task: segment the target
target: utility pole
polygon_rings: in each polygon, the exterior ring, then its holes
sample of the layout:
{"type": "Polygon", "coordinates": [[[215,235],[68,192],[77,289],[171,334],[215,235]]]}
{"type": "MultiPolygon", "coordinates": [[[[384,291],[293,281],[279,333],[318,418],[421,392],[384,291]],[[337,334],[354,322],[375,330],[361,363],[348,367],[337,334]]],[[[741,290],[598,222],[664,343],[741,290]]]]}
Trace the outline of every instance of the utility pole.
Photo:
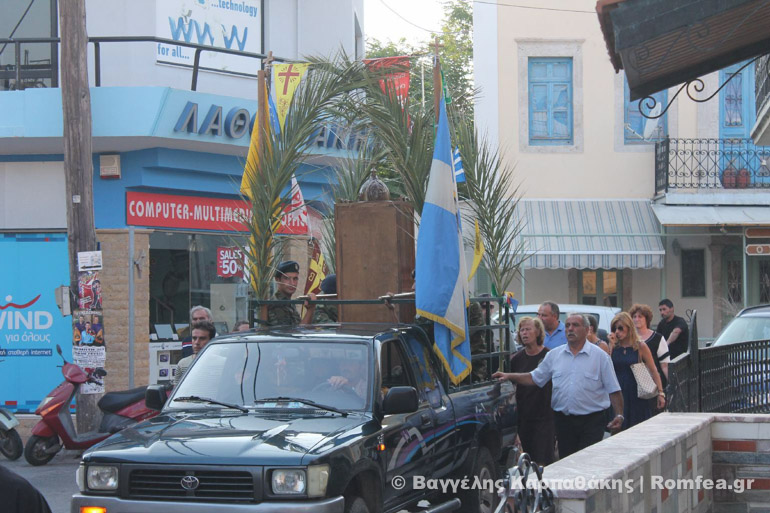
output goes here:
{"type": "Polygon", "coordinates": [[[439,49],[444,46],[440,44],[438,35],[436,35],[434,41],[434,63],[433,74],[434,96],[434,113],[436,121],[438,124],[439,116],[439,108],[441,95],[443,94],[443,86],[441,76],[439,49]]]}
{"type": "MultiPolygon", "coordinates": [[[[64,164],[66,191],[68,245],[71,299],[73,312],[77,307],[78,275],[77,252],[96,250],[96,241],[93,204],[93,177],[91,108],[87,69],[87,44],[85,0],[59,0],[59,21],[61,32],[61,83],[63,118],[64,164]]],[[[99,419],[97,404],[100,394],[77,395],[77,422],[79,432],[97,431],[99,419]]]]}

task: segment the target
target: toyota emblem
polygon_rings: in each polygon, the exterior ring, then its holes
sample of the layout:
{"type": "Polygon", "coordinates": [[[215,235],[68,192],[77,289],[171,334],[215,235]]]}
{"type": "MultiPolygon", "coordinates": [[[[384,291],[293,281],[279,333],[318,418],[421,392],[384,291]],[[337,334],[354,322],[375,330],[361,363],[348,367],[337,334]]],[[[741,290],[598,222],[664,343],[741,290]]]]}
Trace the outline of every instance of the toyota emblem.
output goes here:
{"type": "Polygon", "coordinates": [[[200,484],[199,480],[196,476],[187,475],[181,479],[181,487],[186,490],[193,490],[197,489],[200,484]]]}

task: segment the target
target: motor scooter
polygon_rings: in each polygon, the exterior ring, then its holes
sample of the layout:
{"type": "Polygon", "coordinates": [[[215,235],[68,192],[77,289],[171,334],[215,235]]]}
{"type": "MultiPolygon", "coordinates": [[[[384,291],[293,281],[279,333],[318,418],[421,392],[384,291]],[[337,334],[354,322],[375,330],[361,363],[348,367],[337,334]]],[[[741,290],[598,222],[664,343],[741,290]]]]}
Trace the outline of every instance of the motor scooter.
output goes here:
{"type": "MultiPolygon", "coordinates": [[[[23,444],[20,436],[15,428],[20,423],[13,413],[1,407],[0,408],[0,453],[12,461],[18,459],[21,455],[23,451],[23,444]]],[[[0,359],[0,362],[5,361],[0,359]]]]}
{"type": "Polygon", "coordinates": [[[159,411],[147,408],[145,402],[146,386],[124,391],[106,393],[97,403],[104,416],[97,432],[77,433],[72,421],[69,406],[81,385],[85,383],[100,383],[107,372],[101,368],[83,370],[77,365],[66,361],[58,344],[56,348],[63,361],[62,372],[65,380],[44,398],[35,412],[41,419],[33,428],[24,450],[25,459],[32,465],[38,466],[46,464],[63,448],[73,450],[85,450],[124,428],[157,415],[159,411]]]}

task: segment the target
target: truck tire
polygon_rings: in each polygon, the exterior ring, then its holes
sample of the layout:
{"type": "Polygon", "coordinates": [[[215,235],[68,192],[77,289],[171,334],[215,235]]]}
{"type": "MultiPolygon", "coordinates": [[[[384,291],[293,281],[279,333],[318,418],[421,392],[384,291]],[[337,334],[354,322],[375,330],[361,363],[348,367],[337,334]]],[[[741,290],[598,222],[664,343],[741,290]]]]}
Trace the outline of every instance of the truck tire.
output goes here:
{"type": "Polygon", "coordinates": [[[24,449],[24,454],[25,458],[30,465],[39,466],[46,464],[55,456],[56,452],[46,452],[48,449],[57,444],[58,440],[57,436],[47,437],[41,437],[33,434],[29,439],[24,449]]]}
{"type": "Polygon", "coordinates": [[[364,499],[360,497],[356,496],[345,496],[345,513],[369,513],[369,509],[364,499]]]}
{"type": "MultiPolygon", "coordinates": [[[[462,511],[469,513],[490,513],[494,512],[499,501],[497,490],[486,487],[482,489],[475,489],[463,490],[458,494],[462,502],[462,511]]],[[[486,484],[493,482],[497,479],[495,463],[489,451],[486,447],[483,446],[478,448],[473,464],[471,472],[468,476],[473,484],[477,476],[480,482],[486,484]]]]}
{"type": "Polygon", "coordinates": [[[19,458],[23,452],[23,444],[20,436],[14,428],[7,431],[0,430],[0,452],[9,460],[13,461],[19,458]]]}

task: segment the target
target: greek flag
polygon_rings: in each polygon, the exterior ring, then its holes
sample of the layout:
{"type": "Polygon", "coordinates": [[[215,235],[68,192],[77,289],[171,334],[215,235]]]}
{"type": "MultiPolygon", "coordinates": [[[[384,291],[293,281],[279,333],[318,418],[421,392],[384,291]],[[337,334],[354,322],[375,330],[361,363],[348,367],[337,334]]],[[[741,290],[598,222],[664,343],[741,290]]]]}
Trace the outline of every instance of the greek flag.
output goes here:
{"type": "Polygon", "coordinates": [[[459,147],[456,147],[453,152],[453,166],[455,179],[456,183],[464,183],[466,180],[462,161],[460,152],[459,147]]]}
{"type": "Polygon", "coordinates": [[[458,207],[451,146],[445,101],[442,96],[435,145],[427,192],[421,218],[417,244],[416,267],[416,308],[419,315],[434,321],[435,350],[441,359],[453,383],[457,384],[470,374],[471,369],[469,333],[466,309],[468,305],[467,275],[461,230],[459,223],[458,207]]]}

